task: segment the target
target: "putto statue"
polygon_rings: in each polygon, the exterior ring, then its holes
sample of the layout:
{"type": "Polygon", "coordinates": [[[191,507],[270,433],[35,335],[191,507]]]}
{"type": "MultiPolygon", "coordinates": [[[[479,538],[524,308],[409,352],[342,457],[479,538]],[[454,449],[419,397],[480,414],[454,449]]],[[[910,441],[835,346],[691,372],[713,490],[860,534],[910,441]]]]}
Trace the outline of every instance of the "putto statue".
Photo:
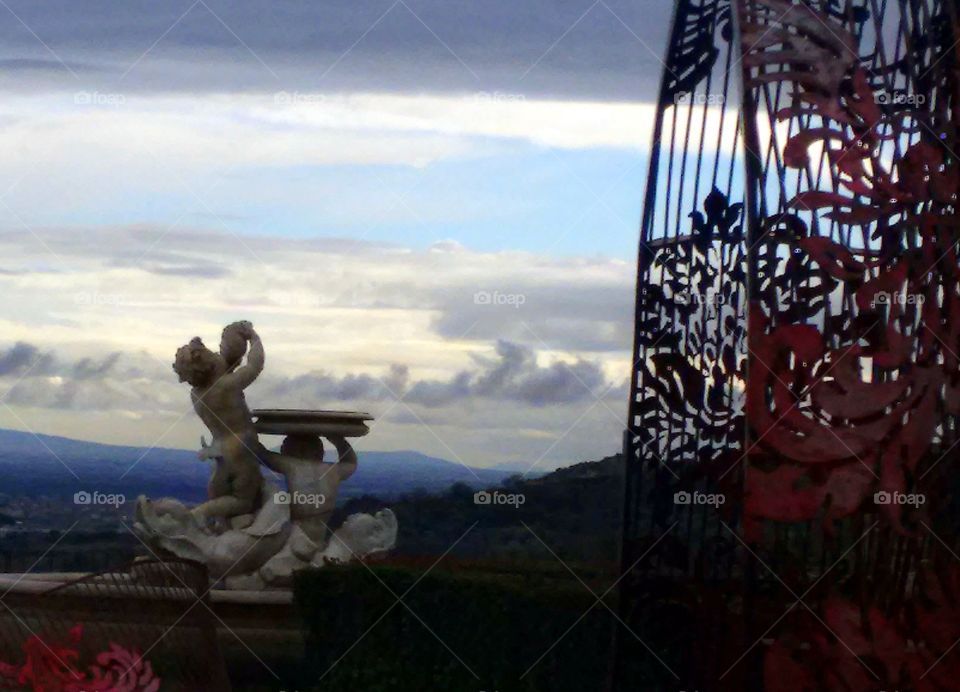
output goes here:
{"type": "Polygon", "coordinates": [[[263,346],[251,323],[243,321],[230,324],[223,330],[220,353],[214,353],[197,337],[178,349],[173,367],[181,381],[191,385],[191,399],[194,410],[213,435],[213,443],[207,446],[203,440],[199,458],[216,460],[216,467],[208,486],[210,499],[192,510],[198,519],[250,517],[251,523],[262,481],[260,466],[261,453],[257,432],[244,396],[244,389],[254,382],[264,368],[265,356],[263,346]],[[239,365],[248,345],[249,351],[246,365],[239,365]]]}
{"type": "Polygon", "coordinates": [[[229,588],[259,588],[287,585],[294,570],[310,565],[321,566],[331,561],[343,562],[388,550],[395,544],[398,523],[389,508],[374,514],[353,514],[334,532],[329,525],[340,483],[348,479],[357,469],[357,455],[345,438],[367,434],[369,415],[351,412],[279,410],[250,410],[243,392],[263,371],[265,360],[264,346],[250,322],[230,323],[222,332],[219,353],[211,351],[198,336],[177,350],[173,368],[181,381],[190,384],[192,406],[213,437],[209,445],[203,437],[198,457],[216,464],[208,486],[209,500],[191,509],[174,499],[150,500],[141,496],[137,503],[135,528],[151,548],[206,563],[214,579],[223,579],[229,588]],[[268,450],[259,440],[259,434],[286,434],[279,453],[268,450]],[[284,477],[288,490],[281,490],[262,476],[261,465],[284,477]],[[321,436],[326,437],[337,450],[337,460],[326,464],[321,436]]]}

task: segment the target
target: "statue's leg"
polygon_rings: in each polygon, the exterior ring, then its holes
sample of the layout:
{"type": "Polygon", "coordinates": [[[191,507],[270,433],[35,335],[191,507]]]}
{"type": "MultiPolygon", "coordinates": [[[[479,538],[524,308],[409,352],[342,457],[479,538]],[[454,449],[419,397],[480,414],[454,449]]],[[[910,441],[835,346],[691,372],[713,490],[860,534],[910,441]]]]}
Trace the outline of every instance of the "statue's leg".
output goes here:
{"type": "Polygon", "coordinates": [[[232,470],[230,481],[231,495],[244,503],[247,508],[245,512],[254,512],[258,507],[258,502],[263,481],[258,458],[247,450],[244,450],[244,455],[232,470]]]}
{"type": "Polygon", "coordinates": [[[211,480],[210,485],[211,494],[216,491],[219,495],[193,509],[193,513],[200,519],[216,517],[228,518],[254,513],[262,482],[258,459],[255,453],[236,437],[228,436],[222,442],[223,460],[211,480]]]}
{"type": "Polygon", "coordinates": [[[219,517],[227,518],[242,514],[248,513],[250,510],[249,502],[235,496],[227,495],[210,500],[195,507],[190,511],[199,519],[205,521],[206,519],[219,517]]]}
{"type": "Polygon", "coordinates": [[[222,496],[230,494],[229,476],[224,461],[218,457],[214,471],[208,483],[208,498],[212,500],[222,496]]]}

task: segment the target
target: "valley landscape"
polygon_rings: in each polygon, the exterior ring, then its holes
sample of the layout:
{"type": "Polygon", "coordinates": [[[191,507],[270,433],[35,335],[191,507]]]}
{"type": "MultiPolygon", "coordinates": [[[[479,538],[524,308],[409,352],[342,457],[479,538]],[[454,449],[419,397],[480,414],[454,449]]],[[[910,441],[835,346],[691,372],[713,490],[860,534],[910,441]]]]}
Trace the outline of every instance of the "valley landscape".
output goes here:
{"type": "MultiPolygon", "coordinates": [[[[407,558],[441,554],[452,545],[451,557],[474,560],[515,560],[551,556],[538,539],[539,535],[568,560],[597,560],[612,565],[616,558],[616,540],[622,490],[622,471],[618,456],[576,464],[543,475],[532,471],[528,478],[504,468],[476,468],[410,451],[361,451],[357,473],[342,486],[332,524],[335,528],[350,514],[390,507],[397,515],[400,527],[394,557],[407,558]],[[474,494],[481,489],[524,498],[522,504],[478,504],[474,494]],[[476,526],[458,542],[458,538],[472,525],[476,526]]],[[[147,552],[130,530],[136,496],[169,497],[192,503],[205,499],[210,467],[189,450],[113,446],[10,430],[0,430],[0,465],[7,481],[0,495],[0,568],[4,571],[97,571],[119,565],[147,552]],[[99,497],[121,500],[113,504],[77,504],[75,493],[99,493],[99,497]]]]}

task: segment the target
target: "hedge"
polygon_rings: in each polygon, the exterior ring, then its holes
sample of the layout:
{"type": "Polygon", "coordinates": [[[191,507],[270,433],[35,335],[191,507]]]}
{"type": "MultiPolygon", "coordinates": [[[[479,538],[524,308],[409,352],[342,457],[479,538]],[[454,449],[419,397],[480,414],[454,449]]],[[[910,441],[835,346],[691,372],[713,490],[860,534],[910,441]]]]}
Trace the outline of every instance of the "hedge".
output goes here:
{"type": "Polygon", "coordinates": [[[570,691],[603,690],[608,674],[613,616],[596,600],[584,586],[567,573],[565,578],[539,572],[507,574],[435,569],[421,579],[424,569],[405,566],[352,564],[345,566],[299,572],[295,585],[295,599],[306,630],[307,651],[301,689],[400,690],[477,690],[570,691]]]}

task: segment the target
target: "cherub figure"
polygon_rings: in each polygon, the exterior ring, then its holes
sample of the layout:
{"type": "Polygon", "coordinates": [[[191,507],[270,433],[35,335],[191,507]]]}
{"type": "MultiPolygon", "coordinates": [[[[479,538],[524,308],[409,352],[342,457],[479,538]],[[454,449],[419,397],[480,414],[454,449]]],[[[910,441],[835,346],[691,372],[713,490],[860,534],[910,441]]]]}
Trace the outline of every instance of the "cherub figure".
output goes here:
{"type": "Polygon", "coordinates": [[[344,436],[330,434],[326,436],[336,449],[338,458],[332,463],[324,461],[324,446],[319,437],[300,437],[288,436],[282,444],[280,454],[265,449],[262,459],[267,467],[285,477],[289,488],[290,514],[295,523],[314,541],[321,546],[325,545],[329,536],[328,528],[333,512],[340,484],[351,477],[357,469],[358,456],[344,436]]]}
{"type": "Polygon", "coordinates": [[[209,500],[193,508],[192,512],[202,525],[210,518],[230,519],[252,514],[256,509],[262,483],[259,455],[261,448],[243,390],[254,382],[264,367],[265,356],[262,343],[250,322],[242,321],[224,327],[219,353],[212,352],[198,336],[178,349],[173,367],[181,382],[192,385],[191,398],[195,411],[213,435],[212,444],[208,446],[202,441],[203,447],[199,453],[201,459],[214,458],[217,464],[208,486],[209,500]],[[246,364],[240,364],[249,344],[246,364]]]}

